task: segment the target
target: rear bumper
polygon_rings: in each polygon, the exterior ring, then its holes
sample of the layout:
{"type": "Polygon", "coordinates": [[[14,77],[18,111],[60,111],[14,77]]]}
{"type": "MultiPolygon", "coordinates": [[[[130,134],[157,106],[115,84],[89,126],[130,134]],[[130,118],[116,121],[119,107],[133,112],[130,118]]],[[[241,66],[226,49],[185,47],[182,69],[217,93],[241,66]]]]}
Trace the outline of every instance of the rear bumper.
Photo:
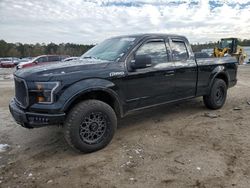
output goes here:
{"type": "Polygon", "coordinates": [[[36,113],[32,112],[27,112],[20,108],[13,99],[12,99],[9,105],[9,109],[15,121],[22,126],[26,128],[34,128],[53,125],[58,125],[62,124],[65,119],[65,113],[55,114],[36,113]]]}

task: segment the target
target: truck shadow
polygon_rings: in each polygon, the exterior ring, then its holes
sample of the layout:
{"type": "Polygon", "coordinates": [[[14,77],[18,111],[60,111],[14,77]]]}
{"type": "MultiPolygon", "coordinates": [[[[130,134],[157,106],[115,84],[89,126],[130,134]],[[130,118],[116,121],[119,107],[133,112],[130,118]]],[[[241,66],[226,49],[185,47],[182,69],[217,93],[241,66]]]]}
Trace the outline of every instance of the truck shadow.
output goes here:
{"type": "MultiPolygon", "coordinates": [[[[129,136],[130,132],[140,128],[150,129],[154,127],[158,123],[164,122],[164,124],[172,123],[170,122],[176,118],[180,118],[183,116],[187,116],[196,114],[206,110],[201,98],[196,98],[180,103],[168,104],[139,111],[129,115],[124,118],[118,120],[118,129],[114,140],[112,149],[116,148],[119,140],[129,136]]],[[[55,127],[48,127],[41,130],[36,130],[38,129],[31,130],[32,134],[40,134],[39,138],[34,138],[33,136],[32,142],[27,143],[26,148],[30,148],[24,152],[32,156],[33,159],[38,160],[43,160],[51,157],[55,155],[61,155],[76,156],[81,153],[76,153],[69,147],[64,139],[63,134],[63,130],[61,127],[59,130],[55,127]],[[39,151],[36,149],[40,147],[39,151]]],[[[101,154],[103,151],[101,149],[101,154]]]]}
{"type": "Polygon", "coordinates": [[[135,126],[138,124],[146,124],[144,123],[150,121],[154,123],[155,123],[163,121],[168,121],[168,117],[169,119],[178,118],[176,117],[177,115],[180,119],[182,115],[189,116],[187,115],[192,115],[199,112],[204,111],[207,109],[204,105],[202,99],[203,98],[194,98],[196,99],[192,99],[177,103],[166,104],[146,109],[138,111],[135,112],[121,119],[119,119],[118,124],[118,130],[121,129],[126,129],[126,128],[131,126],[135,126]]]}

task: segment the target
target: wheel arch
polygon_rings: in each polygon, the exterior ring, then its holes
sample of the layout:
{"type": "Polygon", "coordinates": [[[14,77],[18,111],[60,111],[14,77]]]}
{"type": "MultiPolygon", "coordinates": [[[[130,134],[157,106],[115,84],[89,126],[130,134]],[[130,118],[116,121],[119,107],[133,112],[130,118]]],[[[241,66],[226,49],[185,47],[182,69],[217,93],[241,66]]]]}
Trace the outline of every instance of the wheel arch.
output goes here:
{"type": "Polygon", "coordinates": [[[218,72],[220,73],[216,74],[213,80],[214,82],[214,79],[222,79],[224,82],[225,80],[225,82],[228,88],[229,84],[229,79],[226,73],[224,72],[218,72]]]}
{"type": "Polygon", "coordinates": [[[108,88],[100,87],[96,87],[98,88],[89,88],[82,91],[78,92],[71,97],[66,103],[64,106],[63,110],[66,114],[67,113],[78,103],[82,101],[90,99],[94,99],[99,100],[106,103],[106,104],[110,105],[115,112],[118,117],[122,117],[123,115],[123,111],[118,95],[112,90],[108,88]]]}
{"type": "Polygon", "coordinates": [[[226,71],[224,66],[219,66],[215,68],[212,72],[210,79],[209,87],[209,91],[210,91],[212,86],[215,79],[222,79],[224,82],[225,80],[225,82],[227,86],[228,89],[229,85],[229,81],[230,81],[229,75],[226,71]]]}

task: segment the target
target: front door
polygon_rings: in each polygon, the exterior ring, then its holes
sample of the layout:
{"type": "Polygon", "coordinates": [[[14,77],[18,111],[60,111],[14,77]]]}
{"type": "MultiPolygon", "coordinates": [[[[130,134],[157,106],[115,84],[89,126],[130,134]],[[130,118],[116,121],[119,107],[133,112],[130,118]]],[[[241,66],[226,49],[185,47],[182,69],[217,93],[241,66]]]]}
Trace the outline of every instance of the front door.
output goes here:
{"type": "Polygon", "coordinates": [[[125,93],[126,101],[128,108],[127,110],[131,109],[142,108],[148,106],[157,104],[162,103],[168,100],[172,100],[174,96],[172,92],[174,90],[175,86],[174,80],[175,76],[175,67],[173,62],[170,62],[169,54],[167,49],[166,44],[164,39],[156,38],[158,39],[149,39],[143,42],[138,48],[129,60],[126,66],[130,66],[130,62],[133,61],[135,56],[140,55],[147,55],[151,57],[152,65],[149,67],[134,70],[130,70],[126,78],[127,91],[125,93]]]}

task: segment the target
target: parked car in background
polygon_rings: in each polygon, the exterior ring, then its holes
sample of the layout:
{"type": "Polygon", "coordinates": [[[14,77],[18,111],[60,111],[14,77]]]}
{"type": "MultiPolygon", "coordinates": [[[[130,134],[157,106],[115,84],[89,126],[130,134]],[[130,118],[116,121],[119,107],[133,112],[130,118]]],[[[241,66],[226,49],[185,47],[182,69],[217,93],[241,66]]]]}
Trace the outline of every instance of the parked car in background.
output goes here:
{"type": "Polygon", "coordinates": [[[196,52],[194,53],[195,57],[196,58],[210,58],[211,56],[206,52],[196,52]]]}
{"type": "Polygon", "coordinates": [[[201,52],[206,53],[211,57],[213,56],[213,49],[211,48],[209,49],[202,49],[201,52]]]}
{"type": "Polygon", "coordinates": [[[62,60],[63,62],[76,60],[80,57],[70,57],[62,60]]]}
{"type": "Polygon", "coordinates": [[[0,58],[0,67],[3,68],[11,68],[15,67],[18,63],[19,59],[14,57],[7,57],[5,58],[0,58]]]}
{"type": "Polygon", "coordinates": [[[17,69],[19,69],[29,67],[40,65],[44,65],[43,64],[59,62],[66,58],[70,57],[66,55],[42,55],[37,57],[36,57],[31,60],[27,62],[25,62],[18,64],[17,69]]]}
{"type": "Polygon", "coordinates": [[[30,57],[27,57],[25,58],[19,59],[17,63],[17,64],[30,61],[34,58],[30,57]]]}

